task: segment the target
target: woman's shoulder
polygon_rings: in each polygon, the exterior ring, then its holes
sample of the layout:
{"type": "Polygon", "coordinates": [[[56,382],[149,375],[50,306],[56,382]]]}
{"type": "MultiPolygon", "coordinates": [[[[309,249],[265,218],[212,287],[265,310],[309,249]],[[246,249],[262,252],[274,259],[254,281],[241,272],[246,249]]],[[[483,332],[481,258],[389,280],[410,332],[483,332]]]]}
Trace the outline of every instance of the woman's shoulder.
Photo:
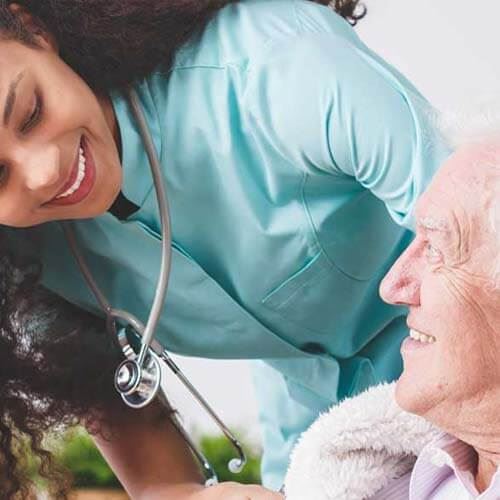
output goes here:
{"type": "Polygon", "coordinates": [[[255,59],[261,59],[273,44],[303,36],[309,33],[328,33],[355,41],[357,36],[351,26],[331,8],[308,0],[241,0],[229,4],[218,12],[200,35],[196,36],[179,51],[173,65],[172,70],[199,67],[247,66],[255,59]]]}

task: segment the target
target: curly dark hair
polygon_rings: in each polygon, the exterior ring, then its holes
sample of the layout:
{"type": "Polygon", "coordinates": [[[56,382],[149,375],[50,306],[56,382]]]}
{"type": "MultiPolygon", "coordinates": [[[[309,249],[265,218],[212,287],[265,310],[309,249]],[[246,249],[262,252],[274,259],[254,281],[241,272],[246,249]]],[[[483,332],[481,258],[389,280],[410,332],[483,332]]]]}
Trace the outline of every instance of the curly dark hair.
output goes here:
{"type": "MultiPolygon", "coordinates": [[[[41,22],[41,27],[54,35],[60,48],[62,58],[96,91],[105,91],[121,88],[148,75],[159,65],[168,68],[177,49],[195,34],[200,32],[214,14],[223,7],[237,0],[131,0],[19,0],[15,2],[23,6],[41,22]]],[[[366,8],[357,0],[311,0],[317,3],[330,6],[353,25],[366,15],[366,8]]],[[[4,6],[12,1],[0,0],[0,29],[20,39],[29,40],[32,36],[15,17],[11,15],[4,6]]]]}
{"type": "MultiPolygon", "coordinates": [[[[39,473],[52,484],[51,498],[65,498],[68,482],[65,475],[42,444],[43,436],[57,425],[102,422],[122,405],[113,387],[113,372],[122,355],[105,332],[103,321],[80,310],[45,290],[38,283],[40,271],[37,265],[5,253],[0,255],[0,499],[28,498],[30,485],[22,466],[22,457],[28,449],[39,459],[39,473]]],[[[9,8],[11,0],[0,0],[0,36],[33,45],[37,28],[48,31],[56,38],[62,58],[98,92],[118,89],[144,77],[160,65],[167,69],[177,49],[191,37],[197,35],[219,9],[235,0],[82,0],[19,0],[15,1],[32,14],[37,24],[28,28],[9,8]]],[[[356,0],[311,0],[324,5],[329,5],[353,25],[366,14],[366,9],[356,0]]],[[[4,235],[0,230],[0,250],[4,235]]]]}
{"type": "Polygon", "coordinates": [[[3,253],[0,258],[0,499],[28,498],[31,484],[26,476],[25,457],[30,454],[38,458],[40,476],[49,480],[51,498],[64,498],[69,484],[67,474],[54,461],[53,456],[43,447],[42,440],[47,431],[59,427],[84,424],[97,430],[104,421],[120,409],[122,405],[113,386],[113,371],[121,358],[120,350],[105,332],[103,321],[73,306],[38,285],[40,267],[35,263],[3,253]]]}

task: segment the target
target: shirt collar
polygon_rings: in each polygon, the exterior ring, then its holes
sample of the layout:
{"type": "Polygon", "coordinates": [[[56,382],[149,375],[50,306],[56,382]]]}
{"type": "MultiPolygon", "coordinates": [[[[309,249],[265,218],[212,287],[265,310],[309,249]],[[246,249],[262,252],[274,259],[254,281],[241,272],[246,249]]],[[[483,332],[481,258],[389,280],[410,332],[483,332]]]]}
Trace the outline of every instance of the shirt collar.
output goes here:
{"type": "MultiPolygon", "coordinates": [[[[111,97],[120,132],[122,149],[122,160],[123,176],[122,191],[126,198],[141,207],[153,186],[153,180],[146,151],[134,116],[125,95],[117,92],[112,92],[111,97]]],[[[148,82],[144,82],[134,87],[137,93],[158,155],[161,159],[162,151],[161,129],[159,117],[153,94],[149,89],[148,82]]]]}
{"type": "Polygon", "coordinates": [[[418,458],[412,473],[410,483],[410,500],[432,497],[432,493],[449,475],[454,475],[463,488],[473,498],[484,500],[497,500],[500,489],[500,469],[496,472],[488,489],[480,495],[475,487],[474,474],[477,464],[477,455],[474,449],[470,446],[454,437],[447,434],[443,434],[424,448],[418,458]],[[496,496],[492,495],[495,490],[496,496]]]}

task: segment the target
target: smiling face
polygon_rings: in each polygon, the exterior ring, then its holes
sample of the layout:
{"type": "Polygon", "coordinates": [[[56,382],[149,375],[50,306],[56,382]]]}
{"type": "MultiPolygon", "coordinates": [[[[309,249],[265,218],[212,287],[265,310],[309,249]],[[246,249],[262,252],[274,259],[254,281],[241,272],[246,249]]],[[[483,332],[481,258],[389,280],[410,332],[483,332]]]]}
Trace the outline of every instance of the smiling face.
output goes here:
{"type": "Polygon", "coordinates": [[[500,196],[500,140],[462,148],[441,168],[428,189],[419,201],[416,214],[418,223],[416,238],[394,265],[381,284],[381,295],[386,302],[409,306],[408,324],[412,335],[403,342],[404,371],[397,385],[397,398],[400,405],[407,410],[424,416],[449,431],[454,430],[458,436],[461,430],[452,428],[464,424],[470,430],[473,420],[479,423],[478,412],[483,411],[484,417],[492,410],[498,411],[500,384],[500,228],[499,222],[500,196]]]}
{"type": "Polygon", "coordinates": [[[88,218],[105,212],[119,193],[121,182],[121,169],[116,137],[116,125],[111,104],[107,99],[97,97],[81,78],[60,58],[55,47],[48,41],[42,39],[40,48],[33,48],[14,41],[0,39],[0,224],[21,227],[31,226],[53,220],[88,218]]]}

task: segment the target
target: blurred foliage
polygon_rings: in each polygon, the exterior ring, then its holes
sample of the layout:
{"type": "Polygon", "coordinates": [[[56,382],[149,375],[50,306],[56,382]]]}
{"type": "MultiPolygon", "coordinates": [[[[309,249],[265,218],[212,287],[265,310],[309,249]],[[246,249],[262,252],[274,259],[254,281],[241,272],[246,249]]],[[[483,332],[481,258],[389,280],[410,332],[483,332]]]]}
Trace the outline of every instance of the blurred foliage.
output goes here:
{"type": "Polygon", "coordinates": [[[244,469],[238,474],[233,474],[228,470],[227,465],[231,459],[235,458],[235,451],[228,439],[223,436],[203,436],[200,441],[201,450],[214,468],[220,481],[234,481],[245,484],[261,484],[260,465],[260,455],[247,447],[244,446],[248,461],[244,469]]]}
{"type": "MultiPolygon", "coordinates": [[[[55,439],[55,446],[57,458],[73,475],[75,488],[121,488],[120,484],[94,444],[90,436],[81,428],[69,430],[61,439],[55,439]]],[[[215,469],[220,481],[235,481],[247,484],[260,484],[260,454],[245,445],[248,461],[246,466],[240,474],[233,474],[228,471],[227,464],[235,455],[234,449],[228,440],[222,436],[204,436],[199,439],[200,448],[215,469]]]]}
{"type": "Polygon", "coordinates": [[[68,433],[65,437],[59,452],[58,457],[61,462],[71,473],[74,479],[74,487],[81,488],[99,487],[100,488],[121,488],[120,484],[111,470],[94,444],[90,436],[81,430],[75,430],[68,433]]]}

